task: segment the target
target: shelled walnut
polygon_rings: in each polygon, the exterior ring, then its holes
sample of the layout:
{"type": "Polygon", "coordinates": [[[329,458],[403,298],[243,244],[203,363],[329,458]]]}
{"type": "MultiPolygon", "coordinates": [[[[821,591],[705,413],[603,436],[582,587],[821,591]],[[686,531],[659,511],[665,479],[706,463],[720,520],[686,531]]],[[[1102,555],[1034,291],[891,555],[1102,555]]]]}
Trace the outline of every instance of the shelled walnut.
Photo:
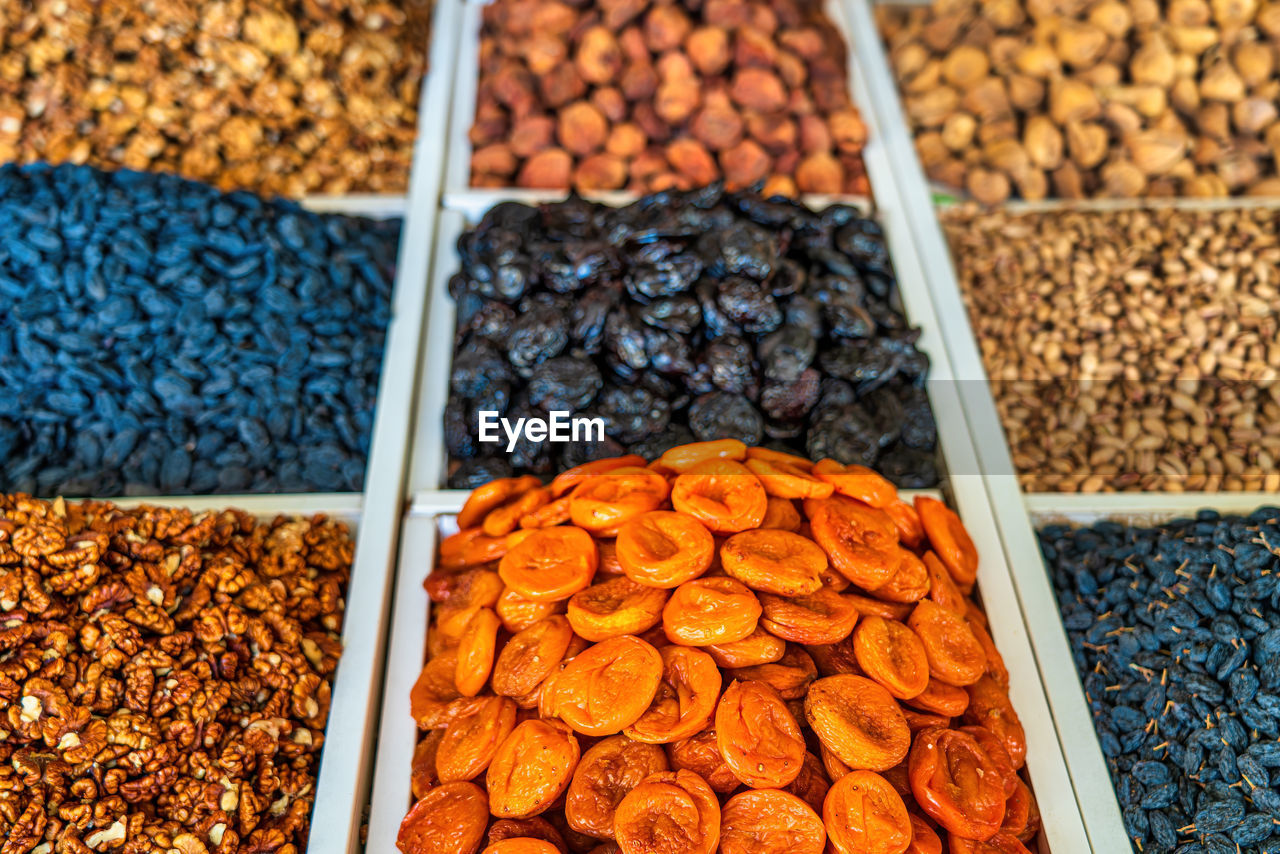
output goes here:
{"type": "Polygon", "coordinates": [[[836,30],[810,0],[701,0],[685,4],[662,0],[609,0],[580,7],[558,0],[499,0],[485,7],[480,47],[480,82],[473,128],[472,186],[645,191],[702,186],[721,178],[733,189],[764,182],[766,194],[827,193],[867,194],[869,187],[861,157],[867,131],[848,96],[844,47],[836,30]]]}
{"type": "Polygon", "coordinates": [[[1033,201],[1044,197],[1280,195],[1277,159],[1280,155],[1280,79],[1273,73],[1280,50],[1280,3],[1275,0],[1175,0],[1161,5],[1152,0],[1050,0],[1025,4],[1002,0],[935,0],[928,8],[877,7],[877,13],[899,81],[921,159],[930,179],[968,191],[977,201],[996,204],[1014,194],[1033,201]]]}
{"type": "Polygon", "coordinates": [[[146,506],[128,510],[103,502],[47,502],[11,493],[0,497],[0,684],[0,830],[6,850],[207,854],[254,851],[292,854],[305,849],[334,672],[341,649],[339,633],[354,547],[345,525],[319,517],[260,522],[239,511],[203,512],[146,506]]]}
{"type": "Polygon", "coordinates": [[[32,0],[6,4],[0,15],[0,162],[70,162],[105,167],[175,172],[219,187],[294,197],[310,193],[403,192],[406,188],[416,128],[419,83],[424,72],[429,0],[392,3],[381,0],[219,0],[191,4],[137,0],[32,0]]]}

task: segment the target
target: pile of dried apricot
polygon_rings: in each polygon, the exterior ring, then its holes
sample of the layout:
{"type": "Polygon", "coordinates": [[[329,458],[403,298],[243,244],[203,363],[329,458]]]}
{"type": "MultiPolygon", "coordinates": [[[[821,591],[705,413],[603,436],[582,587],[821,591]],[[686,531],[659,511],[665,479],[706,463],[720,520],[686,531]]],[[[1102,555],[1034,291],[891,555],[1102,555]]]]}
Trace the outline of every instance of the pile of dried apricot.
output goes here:
{"type": "Polygon", "coordinates": [[[499,479],[473,491],[457,518],[460,531],[444,539],[426,587],[433,602],[427,663],[411,693],[411,712],[424,734],[413,755],[413,806],[401,826],[398,845],[405,854],[712,854],[943,854],[1019,854],[1040,828],[1035,800],[1019,773],[1026,756],[1024,733],[1007,695],[1008,674],[971,597],[979,558],[958,516],[932,497],[903,502],[890,482],[867,468],[819,462],[725,440],[676,447],[651,464],[637,456],[600,460],[565,472],[546,485],[533,477],[499,479]]]}

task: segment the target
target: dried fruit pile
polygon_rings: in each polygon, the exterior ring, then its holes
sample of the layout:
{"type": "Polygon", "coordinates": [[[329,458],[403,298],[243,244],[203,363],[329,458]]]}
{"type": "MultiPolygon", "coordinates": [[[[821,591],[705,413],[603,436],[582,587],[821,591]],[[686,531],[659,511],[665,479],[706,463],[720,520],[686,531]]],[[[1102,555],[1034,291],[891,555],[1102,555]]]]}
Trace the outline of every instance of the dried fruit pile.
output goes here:
{"type": "Polygon", "coordinates": [[[1262,208],[1192,211],[1167,209],[1009,214],[998,211],[953,210],[943,215],[957,272],[1023,486],[1031,491],[1198,490],[1280,490],[1280,299],[1274,271],[1280,264],[1280,213],[1262,208]]]}
{"type": "Polygon", "coordinates": [[[339,657],[343,601],[354,546],[345,525],[318,517],[261,523],[238,511],[201,512],[152,507],[124,510],[107,503],[42,502],[20,495],[0,495],[0,695],[7,712],[0,741],[0,836],[11,851],[180,851],[186,854],[305,850],[333,675],[339,657]]]}
{"type": "Polygon", "coordinates": [[[435,604],[427,640],[429,658],[411,693],[411,713],[425,734],[413,754],[414,805],[401,826],[398,846],[406,854],[474,854],[488,839],[490,853],[746,854],[750,852],[940,854],[944,837],[952,854],[1024,854],[1040,823],[1034,798],[1018,774],[1026,755],[1024,733],[1007,695],[1008,674],[971,598],[979,559],[959,518],[940,501],[922,496],[907,504],[888,481],[869,469],[804,459],[721,440],[673,448],[649,465],[639,456],[603,460],[563,473],[545,487],[532,477],[494,481],[474,491],[457,517],[460,532],[443,540],[426,588],[435,604]]]}
{"type": "Polygon", "coordinates": [[[1280,831],[1280,794],[1276,787],[1280,765],[1280,571],[1280,508],[1264,507],[1247,516],[1221,516],[1213,510],[1153,527],[1134,527],[1106,521],[1080,530],[1054,524],[1040,530],[1040,544],[1054,585],[1101,744],[1135,850],[1149,854],[1192,851],[1258,854],[1275,850],[1280,831]]]}
{"type": "Polygon", "coordinates": [[[499,0],[485,7],[480,52],[480,81],[473,129],[472,185],[588,190],[696,188],[723,178],[732,189],[765,182],[766,194],[829,193],[869,194],[861,153],[868,133],[848,94],[844,44],[814,0],[608,0],[586,5],[550,0],[499,0]]]}
{"type": "Polygon", "coordinates": [[[290,202],[265,202],[247,193],[228,194],[171,176],[72,166],[0,167],[0,489],[46,495],[128,495],[245,492],[357,491],[362,487],[390,301],[400,223],[307,213],[290,202]]]}
{"type": "Polygon", "coordinates": [[[908,11],[881,9],[881,22],[925,169],[933,179],[966,190],[983,203],[998,203],[1013,194],[1024,197],[1280,195],[1277,158],[1280,153],[1280,82],[1274,70],[1280,45],[1280,5],[1272,0],[1080,0],[1073,2],[1002,0],[935,0],[930,7],[908,11]]]}
{"type": "Polygon", "coordinates": [[[659,193],[618,209],[576,199],[540,207],[500,204],[458,242],[463,267],[449,285],[457,304],[457,339],[445,425],[452,487],[465,488],[514,473],[540,473],[630,451],[652,459],[674,444],[734,437],[754,446],[764,441],[808,456],[876,467],[901,487],[934,486],[936,429],[924,388],[929,359],[914,346],[919,333],[902,316],[887,247],[879,226],[850,207],[832,206],[818,214],[793,202],[725,192],[715,186],[688,193],[659,193]],[[478,411],[500,411],[509,419],[546,416],[553,409],[603,419],[606,441],[560,445],[521,439],[508,455],[506,443],[478,443],[478,411]]]}
{"type": "Polygon", "coordinates": [[[186,3],[137,0],[28,0],[4,5],[0,45],[0,161],[70,163],[172,172],[224,188],[295,197],[310,193],[405,192],[416,131],[419,82],[424,72],[429,8],[425,0],[391,3],[374,0],[268,0],[186,3]]]}

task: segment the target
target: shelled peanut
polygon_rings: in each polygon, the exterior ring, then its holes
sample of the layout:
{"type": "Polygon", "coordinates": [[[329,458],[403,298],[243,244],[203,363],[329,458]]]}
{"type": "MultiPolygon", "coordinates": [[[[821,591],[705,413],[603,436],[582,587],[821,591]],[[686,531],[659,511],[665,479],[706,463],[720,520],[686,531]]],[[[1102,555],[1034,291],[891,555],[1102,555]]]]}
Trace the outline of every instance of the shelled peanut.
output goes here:
{"type": "Polygon", "coordinates": [[[860,154],[867,131],[848,94],[844,47],[837,33],[815,4],[801,0],[697,0],[690,2],[607,0],[579,7],[557,0],[499,0],[485,7],[480,48],[480,82],[473,128],[472,186],[645,191],[704,186],[722,178],[734,190],[765,181],[765,193],[868,193],[868,184],[860,154]]]}
{"type": "Polygon", "coordinates": [[[1280,195],[1276,164],[1280,148],[1280,78],[1275,73],[1280,44],[1280,3],[1275,0],[1031,0],[936,0],[929,8],[877,10],[922,162],[931,179],[966,191],[981,202],[995,204],[1008,198],[1081,197],[1280,195]]]}
{"type": "Polygon", "coordinates": [[[1197,212],[1167,208],[1013,215],[970,208],[947,211],[943,217],[970,316],[1023,486],[1030,491],[1217,490],[1280,490],[1280,256],[1280,211],[1260,207],[1197,212]]]}
{"type": "Polygon", "coordinates": [[[0,2],[0,162],[48,162],[172,172],[228,190],[242,189],[297,198],[309,193],[404,192],[416,133],[419,84],[425,67],[429,0],[389,3],[382,0],[217,0],[199,3],[67,0],[0,2]]]}

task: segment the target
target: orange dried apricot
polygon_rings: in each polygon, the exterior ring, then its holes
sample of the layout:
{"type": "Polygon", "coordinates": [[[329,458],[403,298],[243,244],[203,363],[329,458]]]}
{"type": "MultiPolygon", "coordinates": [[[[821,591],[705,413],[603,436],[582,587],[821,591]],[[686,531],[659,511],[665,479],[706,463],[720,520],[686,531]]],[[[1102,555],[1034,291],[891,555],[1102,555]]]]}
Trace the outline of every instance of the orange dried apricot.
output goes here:
{"type": "Polygon", "coordinates": [[[852,592],[842,593],[843,598],[852,605],[861,616],[869,616],[873,615],[905,622],[914,608],[910,603],[895,603],[857,594],[852,592]]]}
{"type": "Polygon", "coordinates": [[[668,639],[673,643],[690,646],[728,643],[744,639],[756,629],[761,612],[761,604],[755,595],[741,582],[725,577],[705,577],[686,582],[675,589],[663,610],[663,628],[668,639]]]}
{"type": "Polygon", "coordinates": [[[559,854],[559,849],[551,843],[545,840],[528,837],[512,837],[492,843],[482,850],[482,854],[559,854]]]}
{"type": "Polygon", "coordinates": [[[524,696],[535,690],[563,658],[574,633],[567,618],[559,615],[554,615],[535,623],[511,637],[504,646],[493,668],[492,687],[497,694],[515,698],[524,696]]]}
{"type": "Polygon", "coordinates": [[[490,511],[484,518],[480,526],[487,536],[498,537],[505,536],[517,529],[522,518],[535,512],[551,500],[551,493],[547,488],[539,487],[527,491],[510,501],[490,511]]]}
{"type": "Polygon", "coordinates": [[[973,737],[961,731],[937,727],[918,733],[909,756],[909,775],[915,801],[926,814],[953,835],[969,839],[989,839],[1000,829],[1005,809],[1004,784],[998,769],[973,737]]]}
{"type": "Polygon", "coordinates": [[[499,573],[508,587],[527,599],[538,601],[557,601],[566,599],[590,585],[597,568],[598,556],[595,544],[588,532],[575,526],[559,526],[545,529],[527,529],[528,536],[503,556],[499,563],[499,573]]]}
{"type": "Polygon", "coordinates": [[[615,531],[628,521],[642,514],[658,509],[667,498],[670,490],[666,479],[660,474],[641,467],[625,466],[586,477],[572,490],[570,504],[570,515],[574,525],[594,533],[601,534],[615,531]]]}
{"type": "Polygon", "coordinates": [[[800,773],[794,781],[786,787],[786,791],[804,800],[815,812],[819,812],[830,786],[822,761],[811,752],[806,752],[802,765],[800,773]]]}
{"type": "Polygon", "coordinates": [[[557,475],[551,482],[549,486],[552,494],[558,498],[568,493],[584,481],[592,477],[622,468],[644,467],[647,463],[642,457],[633,454],[618,457],[595,460],[571,468],[557,475]]]}
{"type": "Polygon", "coordinates": [[[851,633],[859,617],[858,611],[843,595],[823,587],[812,594],[787,598],[763,593],[759,598],[762,611],[761,625],[771,633],[788,641],[805,644],[821,644],[838,642],[851,633]]]}
{"type": "Polygon", "coordinates": [[[912,504],[899,499],[882,508],[892,519],[899,533],[899,541],[905,546],[912,549],[918,549],[924,539],[924,530],[918,514],[912,504]]]}
{"type": "Polygon", "coordinates": [[[897,489],[891,482],[873,470],[859,465],[843,465],[832,459],[823,459],[813,465],[813,475],[831,484],[837,493],[857,500],[872,507],[883,509],[890,506],[898,500],[897,489]]]}
{"type": "Polygon", "coordinates": [[[865,618],[858,624],[853,633],[853,647],[858,664],[864,674],[884,687],[894,698],[907,699],[916,696],[926,690],[930,676],[929,665],[924,646],[912,630],[902,623],[873,616],[865,618]]]}
{"type": "Polygon", "coordinates": [[[957,729],[972,736],[998,770],[1003,782],[1003,791],[1006,799],[1011,798],[1016,792],[1016,785],[1018,781],[1017,770],[1002,740],[988,729],[974,725],[959,726],[957,729]]]}
{"type": "Polygon", "coordinates": [[[565,817],[569,827],[576,832],[598,839],[613,839],[615,810],[625,795],[652,774],[668,770],[667,757],[661,747],[634,741],[622,734],[600,740],[583,754],[567,791],[565,803],[565,817]]]}
{"type": "Polygon", "coordinates": [[[927,599],[918,603],[906,623],[922,641],[928,658],[931,677],[951,685],[962,687],[973,684],[986,672],[986,653],[963,618],[927,599]]]}
{"type": "Polygon", "coordinates": [[[766,683],[733,681],[724,692],[715,711],[715,729],[719,751],[734,775],[745,784],[753,788],[780,788],[792,782],[800,772],[805,752],[805,743],[798,724],[778,693],[766,683]]]}
{"type": "Polygon", "coordinates": [[[713,728],[708,728],[692,737],[666,745],[666,751],[672,768],[696,772],[716,792],[722,794],[730,792],[739,787],[741,783],[726,763],[720,752],[716,733],[713,728]]]}
{"type": "Polygon", "coordinates": [[[752,633],[742,640],[723,644],[706,645],[704,649],[715,661],[718,666],[726,668],[741,668],[771,663],[780,660],[786,652],[786,642],[758,626],[752,633]]]}
{"type": "Polygon", "coordinates": [[[966,593],[970,591],[975,581],[978,568],[978,557],[976,549],[967,531],[957,514],[940,501],[926,496],[916,496],[915,506],[932,549],[938,555],[960,589],[966,593]]]}
{"type": "Polygon", "coordinates": [[[519,528],[545,528],[563,524],[570,521],[570,499],[567,495],[544,504],[520,517],[519,522],[519,528]]]}
{"type": "Polygon", "coordinates": [[[722,567],[728,575],[739,580],[754,590],[784,596],[798,596],[814,593],[822,587],[821,574],[827,567],[827,557],[821,548],[811,540],[798,534],[780,530],[755,529],[731,535],[722,545],[719,552],[722,567]]]}
{"type": "Polygon", "coordinates": [[[478,527],[461,530],[441,541],[439,548],[438,566],[444,569],[459,569],[472,566],[476,566],[500,559],[507,552],[508,546],[506,537],[489,537],[478,527]]]}
{"type": "Polygon", "coordinates": [[[831,845],[838,854],[904,854],[911,842],[911,823],[904,801],[888,781],[873,771],[853,770],[836,781],[829,791],[823,807],[823,818],[831,845]]]}
{"type": "Polygon", "coordinates": [[[963,714],[969,703],[969,696],[965,689],[944,683],[931,677],[925,690],[919,694],[903,701],[920,710],[947,717],[957,717],[963,714]]]}
{"type": "Polygon", "coordinates": [[[502,623],[493,609],[479,608],[470,617],[462,634],[457,650],[457,659],[455,673],[455,683],[458,690],[463,696],[474,697],[482,690],[489,680],[495,655],[498,632],[502,623]]]}
{"type": "Polygon", "coordinates": [[[1005,690],[989,676],[984,675],[973,684],[966,687],[969,698],[968,706],[963,715],[964,722],[988,729],[1003,741],[1016,770],[1024,766],[1027,749],[1025,732],[1005,690]]]}
{"type": "Polygon", "coordinates": [[[968,605],[965,598],[936,554],[930,551],[924,553],[922,560],[929,578],[929,591],[928,598],[940,606],[963,616],[968,605]]]}
{"type": "Polygon", "coordinates": [[[1024,781],[1014,775],[1014,791],[1007,796],[1005,815],[1000,832],[1011,835],[1023,843],[1033,838],[1040,825],[1040,815],[1034,796],[1024,781]]]}
{"type": "Polygon", "coordinates": [[[568,787],[580,756],[578,742],[568,727],[556,721],[530,719],[519,723],[502,743],[489,765],[486,775],[490,814],[500,818],[526,818],[542,813],[552,805],[568,787]]]}
{"type": "Polygon", "coordinates": [[[803,698],[808,686],[818,675],[817,668],[811,656],[802,647],[790,646],[780,660],[775,662],[732,669],[732,677],[741,681],[758,681],[769,685],[775,689],[783,699],[791,700],[803,698]]]}
{"type": "Polygon", "coordinates": [[[627,577],[616,577],[593,585],[575,594],[569,599],[566,614],[569,623],[578,635],[590,641],[599,641],[626,634],[640,634],[661,622],[663,609],[668,598],[668,592],[662,589],[637,583],[627,577]]]}
{"type": "Polygon", "coordinates": [[[714,792],[702,778],[691,771],[657,772],[626,794],[617,807],[614,825],[615,839],[623,854],[653,854],[657,852],[680,852],[684,854],[713,854],[719,843],[721,817],[719,803],[714,792]]]}
{"type": "Polygon", "coordinates": [[[660,650],[664,668],[661,682],[650,706],[635,723],[625,729],[625,734],[633,740],[653,744],[661,744],[680,740],[693,736],[705,728],[713,717],[722,684],[721,674],[713,659],[706,653],[690,647],[668,646],[660,650]]]}
{"type": "Polygon", "coordinates": [[[788,461],[747,458],[745,465],[748,470],[758,478],[768,496],[787,499],[826,498],[832,494],[833,488],[831,484],[809,473],[809,468],[798,466],[788,461]]]}
{"type": "Polygon", "coordinates": [[[912,840],[905,854],[943,854],[942,841],[934,829],[921,817],[913,813],[910,816],[912,835],[912,840]]]}
{"type": "Polygon", "coordinates": [[[462,696],[455,685],[457,658],[455,653],[446,653],[430,659],[424,667],[411,690],[410,697],[411,714],[420,729],[433,729],[447,725],[450,718],[449,711],[450,704],[462,696]]]}
{"type": "Polygon", "coordinates": [[[758,529],[772,529],[799,532],[802,524],[801,516],[795,505],[791,500],[772,497],[767,498],[765,515],[760,524],[758,529]]]}
{"type": "Polygon", "coordinates": [[[1029,850],[1015,837],[1005,832],[1000,832],[985,840],[977,840],[964,838],[952,833],[949,837],[949,851],[953,854],[1030,854],[1029,850]]]}
{"type": "Polygon", "coordinates": [[[951,722],[950,718],[916,710],[906,707],[902,707],[903,714],[913,735],[919,731],[933,727],[949,727],[951,722]]]}
{"type": "Polygon", "coordinates": [[[677,476],[671,491],[672,503],[676,510],[695,517],[715,533],[734,533],[758,527],[764,517],[767,507],[767,496],[759,480],[742,464],[726,459],[717,459],[704,462],[677,476]]]}
{"type": "Polygon", "coordinates": [[[661,655],[653,646],[633,636],[625,635],[606,640],[589,647],[568,662],[558,674],[552,674],[555,681],[555,713],[575,731],[586,735],[599,736],[615,734],[634,723],[647,710],[658,690],[664,667],[661,655]]]}
{"type": "Polygon", "coordinates": [[[497,603],[494,607],[505,629],[513,634],[522,631],[540,620],[545,619],[563,610],[565,606],[564,601],[556,602],[538,602],[525,598],[510,587],[504,587],[497,603]]]}
{"type": "Polygon", "coordinates": [[[725,803],[721,816],[720,854],[823,854],[827,833],[820,817],[805,801],[792,794],[774,789],[756,789],[736,794],[725,803]]]}
{"type": "Polygon", "coordinates": [[[820,674],[824,676],[828,676],[843,673],[852,673],[856,675],[864,675],[856,659],[852,635],[836,643],[816,645],[806,645],[806,650],[814,661],[820,674]]]}
{"type": "Polygon", "coordinates": [[[457,524],[460,529],[466,529],[478,526],[489,513],[501,506],[527,492],[541,486],[540,480],[531,474],[525,476],[495,479],[474,489],[468,496],[457,516],[457,524]]]}
{"type": "Polygon", "coordinates": [[[544,818],[535,816],[527,819],[499,819],[490,826],[487,837],[489,844],[511,838],[531,838],[547,841],[561,854],[568,854],[568,847],[559,831],[544,818]]]}
{"type": "Polygon", "coordinates": [[[892,521],[884,512],[842,495],[834,495],[825,499],[806,499],[804,504],[814,538],[827,554],[832,566],[853,583],[866,590],[873,590],[889,581],[899,564],[897,531],[892,521]]]}
{"type": "Polygon", "coordinates": [[[968,627],[983,649],[986,657],[986,673],[1007,693],[1009,686],[1009,675],[1002,656],[984,625],[972,620],[968,620],[968,627]]]}
{"type": "Polygon", "coordinates": [[[450,722],[438,747],[435,762],[438,779],[443,782],[472,780],[485,771],[500,745],[515,727],[516,705],[510,698],[490,696],[473,700],[468,707],[450,722]]]}
{"type": "Polygon", "coordinates": [[[816,680],[812,683],[805,699],[805,714],[820,742],[849,767],[879,771],[893,767],[907,756],[911,741],[909,728],[898,704],[884,688],[867,678],[850,674],[840,674],[816,680]]]}
{"type": "Polygon", "coordinates": [[[415,746],[411,764],[411,788],[414,798],[421,798],[438,780],[435,768],[435,760],[439,745],[445,731],[443,728],[428,731],[415,746]]]}
{"type": "Polygon", "coordinates": [[[741,461],[747,456],[748,448],[742,441],[735,439],[724,439],[681,445],[670,449],[663,453],[657,461],[660,465],[676,473],[684,473],[706,462],[717,460],[741,461]]]}
{"type": "Polygon", "coordinates": [[[468,782],[453,782],[434,787],[415,803],[402,822],[397,838],[397,847],[405,854],[475,854],[480,848],[489,817],[485,793],[479,786],[468,782]]]}
{"type": "Polygon", "coordinates": [[[702,575],[711,566],[715,551],[714,538],[704,525],[692,516],[682,513],[658,510],[646,513],[631,520],[619,528],[615,545],[618,562],[623,572],[633,581],[655,587],[672,588],[702,575]]]}
{"type": "Polygon", "coordinates": [[[898,603],[911,604],[923,599],[929,593],[930,585],[928,572],[920,557],[907,549],[899,548],[900,561],[897,570],[887,583],[871,591],[874,597],[898,603]]]}

